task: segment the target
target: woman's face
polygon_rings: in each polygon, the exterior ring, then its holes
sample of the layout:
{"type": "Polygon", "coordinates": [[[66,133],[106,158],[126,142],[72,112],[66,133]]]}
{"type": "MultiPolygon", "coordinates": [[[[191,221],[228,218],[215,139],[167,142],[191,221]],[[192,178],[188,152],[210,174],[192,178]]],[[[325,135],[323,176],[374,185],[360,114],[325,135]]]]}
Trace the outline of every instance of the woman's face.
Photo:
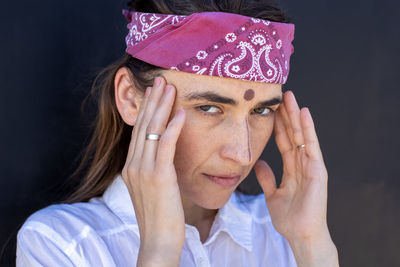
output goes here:
{"type": "Polygon", "coordinates": [[[235,189],[247,176],[266,145],[273,131],[274,117],[274,112],[278,107],[282,97],[281,85],[244,81],[235,79],[193,74],[168,70],[162,73],[168,84],[174,85],[177,90],[176,98],[171,117],[180,108],[185,109],[186,119],[177,144],[174,162],[177,173],[178,182],[183,198],[191,201],[195,204],[208,209],[218,209],[226,203],[235,189]],[[235,177],[237,179],[215,179],[210,176],[235,177]]]}

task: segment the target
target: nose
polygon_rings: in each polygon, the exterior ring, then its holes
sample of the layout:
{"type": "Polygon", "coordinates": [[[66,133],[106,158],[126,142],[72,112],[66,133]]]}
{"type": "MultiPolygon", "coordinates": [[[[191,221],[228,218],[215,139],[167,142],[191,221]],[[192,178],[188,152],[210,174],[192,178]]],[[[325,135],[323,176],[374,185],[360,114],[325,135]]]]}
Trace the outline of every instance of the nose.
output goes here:
{"type": "Polygon", "coordinates": [[[247,118],[240,122],[234,123],[229,123],[232,125],[226,130],[226,134],[223,139],[224,140],[224,144],[221,149],[220,153],[223,158],[229,159],[234,161],[241,165],[245,166],[250,164],[252,160],[252,153],[250,141],[250,133],[249,124],[247,118]]]}

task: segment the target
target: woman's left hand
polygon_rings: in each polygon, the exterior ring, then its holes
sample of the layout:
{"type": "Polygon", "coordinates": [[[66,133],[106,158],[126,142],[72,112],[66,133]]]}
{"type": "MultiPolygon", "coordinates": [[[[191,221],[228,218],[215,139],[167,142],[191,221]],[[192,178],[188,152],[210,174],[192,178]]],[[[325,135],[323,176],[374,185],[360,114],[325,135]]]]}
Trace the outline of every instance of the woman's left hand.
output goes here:
{"type": "Polygon", "coordinates": [[[311,115],[307,107],[300,110],[293,93],[288,90],[283,96],[283,101],[275,114],[274,132],[276,143],[281,154],[283,162],[283,173],[282,182],[277,189],[275,177],[271,169],[265,161],[259,160],[255,165],[256,176],[264,192],[267,205],[275,229],[280,233],[291,243],[311,242],[314,240],[320,244],[322,239],[329,242],[330,237],[327,225],[327,188],[328,176],[311,115]],[[304,148],[297,147],[304,143],[304,148]]]}

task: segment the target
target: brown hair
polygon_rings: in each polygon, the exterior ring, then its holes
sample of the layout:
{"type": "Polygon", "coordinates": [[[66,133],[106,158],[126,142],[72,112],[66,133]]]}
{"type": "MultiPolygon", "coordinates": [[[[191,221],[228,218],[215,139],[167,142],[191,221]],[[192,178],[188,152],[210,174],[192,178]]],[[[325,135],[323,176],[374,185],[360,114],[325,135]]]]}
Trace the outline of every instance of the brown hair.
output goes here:
{"type": "MultiPolygon", "coordinates": [[[[90,93],[85,100],[84,104],[91,99],[95,100],[97,107],[97,112],[92,136],[85,150],[77,170],[71,176],[79,180],[77,188],[67,199],[68,203],[87,201],[91,198],[102,195],[114,178],[122,169],[125,163],[131,136],[132,127],[125,124],[119,114],[115,103],[114,86],[115,73],[122,67],[127,67],[131,72],[132,81],[137,89],[143,92],[147,86],[152,86],[153,80],[160,72],[161,68],[144,62],[125,54],[117,61],[100,72],[93,83],[90,93]],[[83,179],[78,178],[83,174],[83,179]]],[[[269,0],[170,0],[139,0],[128,2],[128,9],[143,12],[185,15],[189,15],[197,12],[216,11],[232,13],[279,22],[289,22],[288,16],[269,0]]],[[[239,184],[238,191],[246,192],[239,184]]]]}

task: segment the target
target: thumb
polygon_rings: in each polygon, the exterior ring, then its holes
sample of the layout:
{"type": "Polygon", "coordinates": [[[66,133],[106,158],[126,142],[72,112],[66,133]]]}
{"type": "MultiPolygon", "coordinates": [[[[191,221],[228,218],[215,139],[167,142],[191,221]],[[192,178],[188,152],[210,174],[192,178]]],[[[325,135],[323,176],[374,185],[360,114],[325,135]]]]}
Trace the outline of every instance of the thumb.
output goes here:
{"type": "Polygon", "coordinates": [[[268,197],[274,193],[276,189],[276,181],[275,176],[272,170],[268,164],[263,160],[258,160],[254,166],[255,173],[258,181],[263,190],[266,197],[268,197]]]}

